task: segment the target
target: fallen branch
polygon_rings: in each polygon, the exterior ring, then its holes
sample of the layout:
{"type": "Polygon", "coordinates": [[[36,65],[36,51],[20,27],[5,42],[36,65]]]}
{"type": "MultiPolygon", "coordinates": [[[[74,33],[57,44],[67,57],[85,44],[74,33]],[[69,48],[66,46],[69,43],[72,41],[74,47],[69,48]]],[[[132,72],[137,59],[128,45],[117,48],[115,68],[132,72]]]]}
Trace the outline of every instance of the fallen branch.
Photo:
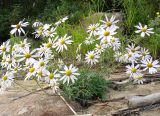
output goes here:
{"type": "Polygon", "coordinates": [[[114,116],[130,116],[134,114],[134,116],[139,116],[139,112],[142,112],[146,110],[150,110],[155,108],[160,107],[160,103],[155,103],[157,104],[153,104],[145,106],[140,106],[132,108],[128,108],[119,110],[111,115],[114,116]]]}
{"type": "Polygon", "coordinates": [[[154,104],[160,102],[160,93],[154,93],[149,95],[143,96],[132,96],[127,98],[129,107],[134,107],[145,106],[154,104]]]}

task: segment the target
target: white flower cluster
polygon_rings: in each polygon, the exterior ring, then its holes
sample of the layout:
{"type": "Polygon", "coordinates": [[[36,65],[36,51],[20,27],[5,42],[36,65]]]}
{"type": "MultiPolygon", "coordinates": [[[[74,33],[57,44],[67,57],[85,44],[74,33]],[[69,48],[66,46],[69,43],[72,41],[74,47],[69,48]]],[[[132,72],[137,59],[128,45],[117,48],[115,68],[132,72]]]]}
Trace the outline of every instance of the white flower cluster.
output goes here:
{"type": "MultiPolygon", "coordinates": [[[[134,45],[136,44],[131,43],[131,45],[129,45],[123,53],[121,52],[120,51],[121,44],[120,39],[115,37],[117,32],[117,28],[118,29],[120,28],[115,24],[119,21],[115,19],[115,16],[113,16],[109,19],[106,15],[105,17],[105,21],[103,20],[99,21],[103,24],[91,24],[88,28],[87,33],[88,31],[89,35],[84,42],[86,45],[90,45],[91,44],[96,43],[96,46],[94,50],[92,51],[88,51],[88,53],[86,55],[85,59],[88,64],[91,64],[91,66],[97,63],[99,58],[100,58],[101,53],[105,51],[107,47],[108,48],[112,48],[115,54],[114,55],[116,61],[118,62],[131,63],[131,65],[126,66],[127,70],[127,74],[130,75],[131,79],[133,79],[136,81],[134,82],[143,83],[143,72],[144,72],[148,70],[150,74],[156,73],[157,72],[157,68],[160,67],[158,60],[153,61],[153,59],[150,54],[148,49],[142,48],[139,46],[134,45]]],[[[154,29],[152,28],[148,28],[145,24],[144,28],[140,22],[139,25],[134,27],[138,28],[138,30],[134,32],[137,33],[141,33],[140,36],[143,37],[146,35],[151,36],[149,35],[155,33],[151,31],[154,29]]]]}
{"type": "MultiPolygon", "coordinates": [[[[32,25],[34,29],[35,27],[35,37],[47,37],[47,41],[46,42],[41,44],[39,48],[37,48],[31,49],[31,44],[25,38],[24,40],[19,42],[20,43],[14,43],[14,45],[11,45],[10,40],[7,41],[3,43],[0,47],[0,54],[2,57],[1,65],[2,67],[6,72],[2,77],[0,80],[1,90],[2,91],[6,90],[6,88],[10,87],[16,78],[15,79],[15,74],[20,72],[22,71],[26,72],[26,76],[25,76],[24,80],[31,80],[31,79],[45,82],[49,84],[51,86],[57,91],[58,87],[58,83],[63,80],[63,84],[65,83],[69,84],[70,82],[74,83],[77,78],[76,76],[80,75],[78,72],[78,68],[76,68],[72,63],[68,66],[64,65],[63,61],[59,59],[54,58],[55,51],[60,52],[64,52],[62,51],[67,50],[67,45],[72,44],[71,36],[65,35],[63,37],[59,37],[56,32],[56,28],[49,24],[44,24],[40,22],[36,22],[32,25]],[[53,62],[56,64],[55,69],[51,69],[50,67],[53,62]]],[[[29,23],[28,22],[24,23],[21,21],[15,26],[12,25],[12,27],[16,27],[12,30],[11,29],[11,34],[16,34],[18,32],[20,36],[22,31],[23,34],[25,34],[24,29],[23,31],[22,27],[26,27],[29,23]]],[[[66,21],[66,17],[64,21],[64,19],[61,19],[61,23],[66,21]]]]}
{"type": "MultiPolygon", "coordinates": [[[[44,24],[38,21],[34,22],[32,26],[36,31],[32,33],[35,35],[35,38],[47,38],[47,41],[41,44],[39,48],[31,49],[31,44],[25,39],[13,45],[11,45],[9,40],[3,43],[0,47],[0,54],[2,57],[1,66],[6,72],[2,77],[0,81],[1,89],[2,91],[11,86],[15,79],[14,75],[20,71],[23,71],[27,73],[24,79],[27,80],[34,79],[48,83],[57,90],[59,81],[64,81],[62,82],[69,84],[70,82],[74,83],[77,78],[76,76],[81,75],[78,73],[78,69],[71,64],[67,67],[64,63],[63,60],[54,58],[55,52],[61,53],[68,49],[67,46],[72,44],[74,40],[71,40],[72,36],[65,35],[61,37],[59,37],[56,31],[58,26],[66,21],[69,17],[64,17],[66,18],[61,19],[54,24],[44,24]],[[49,67],[54,61],[56,65],[54,70],[49,68],[49,67]]],[[[119,62],[131,63],[131,65],[126,66],[127,70],[127,74],[133,79],[139,83],[143,83],[143,72],[148,70],[150,74],[157,72],[157,68],[160,67],[158,60],[153,61],[153,59],[147,49],[139,47],[134,44],[128,45],[125,52],[120,52],[121,43],[119,38],[116,37],[116,34],[119,27],[116,25],[118,21],[114,15],[109,19],[106,15],[104,20],[100,20],[101,24],[91,24],[88,28],[87,32],[89,36],[85,39],[84,43],[80,43],[76,51],[76,59],[81,62],[82,58],[82,52],[81,54],[82,44],[89,45],[95,43],[95,47],[93,51],[89,51],[85,54],[85,58],[86,63],[92,66],[99,62],[100,55],[108,48],[113,49],[114,53],[115,60],[119,62]]],[[[10,33],[17,35],[25,34],[23,27],[28,27],[29,23],[23,20],[16,25],[11,25],[13,28],[10,33]]],[[[152,28],[148,29],[146,25],[143,28],[142,24],[138,24],[140,25],[135,27],[139,30],[134,32],[141,33],[141,37],[154,33],[152,28]]]]}

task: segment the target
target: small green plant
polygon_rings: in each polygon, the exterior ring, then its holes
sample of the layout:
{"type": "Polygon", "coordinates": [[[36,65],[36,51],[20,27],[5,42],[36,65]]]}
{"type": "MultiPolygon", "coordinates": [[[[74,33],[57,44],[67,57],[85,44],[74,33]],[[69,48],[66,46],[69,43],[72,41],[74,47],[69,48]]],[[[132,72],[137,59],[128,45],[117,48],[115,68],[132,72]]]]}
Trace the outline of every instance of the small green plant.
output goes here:
{"type": "Polygon", "coordinates": [[[61,86],[62,90],[63,90],[62,94],[68,98],[74,100],[78,101],[82,106],[88,106],[93,100],[97,100],[98,99],[102,100],[106,99],[106,93],[110,84],[110,82],[108,81],[102,76],[98,73],[92,71],[84,70],[83,70],[79,73],[81,74],[78,78],[78,79],[75,83],[68,86],[66,85],[61,86]]]}

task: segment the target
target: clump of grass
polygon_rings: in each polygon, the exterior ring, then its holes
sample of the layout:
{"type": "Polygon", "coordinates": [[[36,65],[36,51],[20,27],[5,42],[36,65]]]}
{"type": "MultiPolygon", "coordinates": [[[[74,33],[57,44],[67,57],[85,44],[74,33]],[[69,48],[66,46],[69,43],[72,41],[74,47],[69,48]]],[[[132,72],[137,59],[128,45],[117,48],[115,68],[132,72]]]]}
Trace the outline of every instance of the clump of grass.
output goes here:
{"type": "Polygon", "coordinates": [[[83,106],[88,106],[93,100],[97,100],[98,99],[102,100],[106,99],[106,94],[108,91],[108,87],[110,86],[110,82],[105,79],[101,74],[91,71],[87,70],[83,70],[79,73],[81,74],[78,78],[78,79],[75,83],[68,86],[66,85],[61,86],[62,91],[63,90],[62,94],[68,98],[72,100],[76,100],[77,101],[83,106]]]}

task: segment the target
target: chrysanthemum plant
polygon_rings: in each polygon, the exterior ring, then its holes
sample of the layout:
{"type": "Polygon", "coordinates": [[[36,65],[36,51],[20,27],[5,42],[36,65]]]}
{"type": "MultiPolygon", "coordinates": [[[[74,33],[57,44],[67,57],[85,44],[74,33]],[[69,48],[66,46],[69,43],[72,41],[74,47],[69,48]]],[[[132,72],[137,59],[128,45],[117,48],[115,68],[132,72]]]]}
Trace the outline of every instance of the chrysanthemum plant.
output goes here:
{"type": "MultiPolygon", "coordinates": [[[[54,24],[44,24],[41,22],[36,22],[31,26],[36,30],[31,34],[34,34],[36,39],[41,38],[47,38],[47,42],[43,43],[37,48],[31,49],[31,45],[27,39],[11,45],[9,40],[3,43],[0,47],[0,53],[2,57],[1,65],[3,69],[7,71],[1,78],[1,91],[3,92],[7,88],[11,86],[15,79],[16,79],[14,75],[19,72],[23,70],[26,74],[24,80],[29,80],[33,79],[37,81],[41,81],[46,83],[53,88],[54,92],[58,93],[59,87],[59,83],[61,80],[65,84],[74,83],[78,79],[77,76],[79,75],[78,70],[73,64],[65,65],[63,59],[58,58],[55,56],[55,52],[60,53],[67,51],[69,46],[74,42],[71,35],[66,34],[61,37],[57,33],[57,28],[69,18],[65,17],[54,24]],[[56,65],[54,69],[49,67],[51,62],[55,62],[56,65]]],[[[120,39],[116,37],[116,33],[119,28],[117,25],[118,21],[114,15],[109,19],[106,15],[104,20],[100,20],[100,23],[90,25],[87,30],[88,36],[85,40],[77,46],[76,53],[76,57],[77,61],[81,61],[85,60],[86,63],[91,67],[98,63],[102,53],[109,48],[114,50],[114,55],[116,62],[121,62],[130,63],[131,65],[126,66],[127,70],[126,72],[129,76],[131,80],[139,83],[143,83],[143,76],[146,71],[151,74],[156,73],[158,67],[160,67],[158,60],[153,60],[149,52],[149,50],[136,45],[133,43],[127,47],[125,51],[122,52],[120,51],[121,45],[120,39]],[[85,58],[81,57],[83,56],[81,50],[84,49],[80,46],[85,45],[89,45],[95,43],[95,47],[92,51],[88,51],[85,55],[85,58]]],[[[25,33],[25,29],[29,24],[29,22],[24,22],[24,20],[15,25],[11,25],[12,29],[10,33],[15,36],[20,36],[25,33]]],[[[139,35],[143,38],[145,36],[149,36],[154,33],[152,28],[148,28],[147,25],[143,26],[140,22],[139,25],[134,27],[138,28],[138,30],[134,32],[141,34],[139,35]]]]}

